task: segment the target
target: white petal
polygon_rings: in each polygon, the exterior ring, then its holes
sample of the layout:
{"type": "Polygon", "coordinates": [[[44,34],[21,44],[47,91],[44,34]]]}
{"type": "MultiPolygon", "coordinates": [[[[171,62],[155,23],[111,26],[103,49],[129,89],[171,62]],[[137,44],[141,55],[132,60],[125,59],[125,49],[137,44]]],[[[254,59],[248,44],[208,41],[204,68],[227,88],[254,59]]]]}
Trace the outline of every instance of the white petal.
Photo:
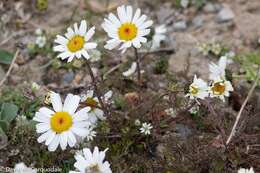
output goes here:
{"type": "Polygon", "coordinates": [[[78,25],[76,22],[74,25],[74,30],[75,34],[81,34],[79,32],[78,25]]]}
{"type": "Polygon", "coordinates": [[[50,120],[51,119],[47,116],[46,116],[43,114],[39,112],[36,112],[35,116],[34,116],[33,120],[37,122],[48,123],[50,120]]]}
{"type": "Polygon", "coordinates": [[[75,55],[76,54],[72,54],[68,59],[67,63],[68,62],[70,62],[74,59],[75,55]]]}
{"type": "Polygon", "coordinates": [[[41,143],[47,140],[51,134],[52,132],[53,131],[49,130],[48,131],[44,133],[40,136],[39,137],[37,140],[40,144],[41,143]]]}
{"type": "Polygon", "coordinates": [[[143,37],[138,37],[139,41],[142,43],[146,43],[147,41],[147,39],[143,37]]]}
{"type": "Polygon", "coordinates": [[[147,17],[146,15],[143,15],[138,19],[137,20],[135,23],[137,26],[138,27],[139,27],[143,24],[147,17]]]}
{"type": "Polygon", "coordinates": [[[97,43],[91,42],[90,43],[86,43],[84,46],[85,49],[93,49],[97,47],[97,43]]]}
{"type": "Polygon", "coordinates": [[[140,26],[139,28],[140,30],[145,29],[149,27],[154,23],[152,22],[154,21],[151,20],[147,21],[140,26]]]}
{"type": "Polygon", "coordinates": [[[79,27],[79,32],[81,36],[84,36],[87,30],[87,24],[86,20],[82,20],[84,21],[81,21],[80,28],[79,27]]]}
{"type": "Polygon", "coordinates": [[[67,146],[68,138],[67,132],[63,132],[62,134],[61,132],[60,139],[60,145],[63,151],[64,150],[65,150],[67,146]]]}
{"type": "Polygon", "coordinates": [[[120,46],[118,45],[122,42],[121,41],[114,39],[110,39],[112,40],[107,41],[107,43],[104,47],[109,50],[111,50],[118,46],[120,46]]]}
{"type": "Polygon", "coordinates": [[[56,133],[51,130],[51,131],[48,137],[45,142],[45,145],[48,145],[52,142],[56,135],[56,133]]]}
{"type": "Polygon", "coordinates": [[[62,59],[63,60],[71,56],[72,55],[71,52],[65,51],[67,52],[60,53],[57,57],[62,59]]]}
{"type": "Polygon", "coordinates": [[[58,112],[62,111],[62,104],[60,95],[54,92],[52,92],[50,96],[51,102],[55,111],[58,112]]]}
{"type": "Polygon", "coordinates": [[[36,132],[38,133],[42,133],[48,131],[50,128],[50,124],[48,123],[38,123],[36,126],[36,132]]]}
{"type": "Polygon", "coordinates": [[[127,16],[126,14],[127,20],[127,22],[131,22],[132,20],[133,14],[133,10],[131,6],[127,6],[126,11],[127,16]]]}
{"type": "Polygon", "coordinates": [[[87,135],[88,134],[88,130],[86,128],[82,128],[72,127],[71,130],[73,133],[81,137],[83,137],[87,135]]]}
{"type": "Polygon", "coordinates": [[[95,27],[94,27],[90,28],[90,29],[85,36],[85,42],[91,39],[92,35],[93,36],[95,32],[95,27]]]}
{"type": "Polygon", "coordinates": [[[111,22],[117,27],[119,27],[121,24],[117,17],[112,13],[110,13],[108,17],[111,22]]]}
{"type": "Polygon", "coordinates": [[[39,109],[39,112],[43,114],[48,117],[52,117],[50,116],[56,113],[55,112],[49,109],[50,108],[43,107],[39,109]]]}
{"type": "Polygon", "coordinates": [[[88,112],[92,109],[88,107],[86,107],[82,109],[75,113],[73,117],[73,122],[83,121],[88,119],[89,117],[88,112]]]}
{"type": "Polygon", "coordinates": [[[68,41],[65,37],[58,35],[57,35],[55,40],[54,41],[54,42],[62,45],[66,45],[68,41]]]}
{"type": "Polygon", "coordinates": [[[139,19],[139,18],[141,14],[141,10],[138,8],[136,11],[132,21],[132,23],[136,23],[137,19],[139,19]]]}
{"type": "Polygon", "coordinates": [[[118,16],[120,20],[121,23],[125,23],[127,19],[126,16],[127,16],[126,13],[125,6],[124,5],[117,8],[117,10],[118,16]]]}
{"type": "Polygon", "coordinates": [[[70,147],[71,147],[75,146],[76,142],[77,142],[75,137],[73,133],[70,131],[67,132],[68,138],[68,143],[70,147]]]}
{"type": "Polygon", "coordinates": [[[78,106],[80,101],[80,97],[76,95],[74,95],[70,96],[72,95],[68,96],[66,103],[66,105],[64,104],[63,110],[64,112],[68,112],[70,114],[74,114],[78,106]]]}
{"type": "Polygon", "coordinates": [[[145,36],[149,34],[151,30],[149,29],[143,29],[145,30],[140,30],[138,33],[138,37],[140,37],[145,36]]]}
{"type": "Polygon", "coordinates": [[[133,40],[133,44],[135,48],[140,48],[141,46],[140,42],[138,38],[137,38],[133,40]]]}
{"type": "Polygon", "coordinates": [[[55,151],[57,148],[60,142],[60,135],[57,134],[48,147],[48,150],[51,151],[55,151]]]}
{"type": "Polygon", "coordinates": [[[77,51],[76,54],[76,56],[77,58],[81,58],[81,51],[77,51]]]}
{"type": "Polygon", "coordinates": [[[68,28],[67,29],[67,33],[64,35],[68,38],[66,39],[71,39],[75,34],[72,28],[70,27],[68,28]]]}
{"type": "Polygon", "coordinates": [[[62,52],[67,51],[66,47],[62,45],[57,45],[59,46],[54,46],[53,50],[56,52],[62,52]]]}
{"type": "Polygon", "coordinates": [[[121,47],[120,46],[119,50],[126,49],[130,47],[131,47],[132,43],[133,42],[130,41],[123,43],[121,47]]]}
{"type": "Polygon", "coordinates": [[[104,115],[104,112],[100,109],[97,108],[94,113],[95,113],[95,114],[99,119],[103,120],[106,118],[102,115],[104,115]]]}
{"type": "Polygon", "coordinates": [[[90,57],[87,51],[86,50],[82,50],[82,52],[81,52],[84,58],[89,59],[90,57]]]}

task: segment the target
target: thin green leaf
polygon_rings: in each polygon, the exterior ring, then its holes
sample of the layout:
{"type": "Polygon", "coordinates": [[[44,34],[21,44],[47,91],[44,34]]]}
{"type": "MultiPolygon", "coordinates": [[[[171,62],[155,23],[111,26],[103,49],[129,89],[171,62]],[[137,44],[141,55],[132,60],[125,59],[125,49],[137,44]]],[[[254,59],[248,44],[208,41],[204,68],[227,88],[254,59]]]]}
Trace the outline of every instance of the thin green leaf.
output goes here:
{"type": "Polygon", "coordinates": [[[4,120],[9,123],[16,118],[18,111],[18,107],[15,105],[11,103],[4,103],[2,104],[1,113],[1,119],[4,120]]]}
{"type": "Polygon", "coordinates": [[[11,53],[5,50],[0,49],[0,63],[9,65],[10,63],[11,65],[12,60],[14,55],[11,53]]]}
{"type": "Polygon", "coordinates": [[[0,128],[5,132],[7,132],[9,125],[9,123],[3,120],[0,120],[0,128]]]}

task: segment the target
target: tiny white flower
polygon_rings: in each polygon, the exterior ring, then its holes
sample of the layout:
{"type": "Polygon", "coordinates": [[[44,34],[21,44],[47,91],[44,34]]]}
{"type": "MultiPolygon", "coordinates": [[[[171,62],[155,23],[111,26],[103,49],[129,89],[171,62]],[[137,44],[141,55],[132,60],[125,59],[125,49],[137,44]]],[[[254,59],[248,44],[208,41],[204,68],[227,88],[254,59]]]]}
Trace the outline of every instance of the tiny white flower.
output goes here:
{"type": "Polygon", "coordinates": [[[254,173],[254,171],[252,167],[250,169],[240,168],[238,171],[238,173],[254,173]]]}
{"type": "Polygon", "coordinates": [[[148,39],[144,37],[150,33],[150,29],[148,29],[153,23],[154,22],[150,20],[146,21],[147,17],[146,15],[141,15],[141,10],[139,9],[138,8],[134,14],[132,6],[126,6],[126,8],[123,4],[123,6],[119,6],[117,9],[118,18],[112,13],[109,14],[102,25],[103,28],[111,39],[107,41],[105,48],[111,50],[115,48],[120,45],[121,45],[119,49],[120,50],[122,50],[122,53],[126,51],[126,49],[131,47],[132,46],[136,48],[140,48],[141,47],[141,43],[146,43],[148,39]]]}
{"type": "Polygon", "coordinates": [[[93,154],[89,148],[84,148],[83,151],[83,155],[81,154],[76,154],[75,157],[76,161],[74,165],[74,167],[78,170],[74,171],[69,171],[69,173],[112,173],[109,162],[108,161],[104,161],[105,157],[105,154],[108,149],[107,149],[103,151],[99,151],[98,147],[95,147],[93,152],[93,154]]]}
{"type": "Polygon", "coordinates": [[[39,48],[43,48],[46,44],[46,37],[44,36],[37,36],[35,42],[35,43],[39,48]]]}
{"type": "Polygon", "coordinates": [[[141,133],[145,134],[146,135],[150,135],[151,133],[151,131],[150,130],[154,127],[149,123],[143,123],[141,128],[139,129],[141,133]]]}
{"type": "Polygon", "coordinates": [[[140,126],[141,124],[140,120],[138,119],[136,119],[134,123],[136,127],[137,126],[140,126]]]}
{"type": "Polygon", "coordinates": [[[160,45],[162,41],[166,40],[167,37],[166,36],[167,29],[165,25],[161,25],[156,27],[155,28],[155,32],[152,39],[152,44],[151,49],[154,50],[160,48],[160,45]]]}
{"type": "Polygon", "coordinates": [[[77,141],[77,137],[82,137],[82,138],[86,137],[92,124],[89,121],[89,115],[88,113],[90,109],[89,107],[84,108],[76,112],[80,101],[80,97],[76,95],[68,94],[64,102],[63,106],[60,95],[56,93],[52,92],[50,95],[50,99],[54,110],[48,109],[50,108],[44,107],[40,108],[33,119],[35,121],[39,123],[36,126],[36,131],[41,134],[37,141],[42,144],[44,141],[47,146],[49,151],[55,151],[60,144],[61,150],[65,150],[67,146],[74,147],[77,141]]]}
{"type": "Polygon", "coordinates": [[[38,172],[34,169],[28,167],[22,162],[17,164],[16,164],[14,168],[14,173],[36,173],[38,172]]]}
{"type": "Polygon", "coordinates": [[[187,8],[189,4],[189,0],[181,0],[180,3],[180,4],[183,8],[187,8]]]}
{"type": "Polygon", "coordinates": [[[192,115],[193,114],[197,114],[199,110],[200,109],[198,105],[193,106],[190,110],[189,108],[189,111],[192,115]]]}
{"type": "Polygon", "coordinates": [[[199,78],[196,77],[196,75],[194,75],[193,83],[189,86],[189,93],[185,96],[188,96],[190,99],[194,99],[198,98],[203,99],[209,95],[208,91],[208,87],[207,83],[203,80],[199,78]]]}
{"type": "Polygon", "coordinates": [[[218,64],[212,63],[209,64],[209,70],[210,72],[209,79],[214,80],[219,78],[224,79],[225,79],[225,71],[227,63],[227,57],[225,56],[223,56],[219,59],[218,64]]]}
{"type": "Polygon", "coordinates": [[[41,28],[38,28],[35,30],[35,34],[39,36],[43,34],[43,32],[41,28]]]}
{"type": "Polygon", "coordinates": [[[90,61],[93,62],[97,62],[101,60],[101,52],[95,49],[91,50],[89,52],[91,58],[90,61]]]}
{"type": "Polygon", "coordinates": [[[137,66],[137,63],[135,62],[133,62],[130,68],[126,71],[122,73],[124,75],[122,76],[128,77],[134,74],[136,70],[137,66]]]}
{"type": "Polygon", "coordinates": [[[176,112],[173,108],[169,108],[164,110],[167,115],[172,117],[176,117],[176,112]]]}
{"type": "Polygon", "coordinates": [[[63,59],[61,60],[68,59],[68,63],[72,61],[74,57],[81,58],[82,56],[87,59],[90,59],[90,57],[87,51],[87,50],[94,49],[97,47],[97,43],[91,42],[90,41],[95,32],[95,27],[91,27],[88,31],[87,28],[87,23],[84,19],[83,21],[81,21],[79,28],[77,23],[74,24],[74,31],[71,27],[67,28],[67,32],[65,35],[65,37],[60,35],[57,35],[55,40],[54,42],[58,44],[53,48],[55,52],[59,52],[58,58],[59,58],[63,59]]]}
{"type": "Polygon", "coordinates": [[[210,97],[216,97],[220,98],[224,103],[225,101],[225,97],[229,97],[230,96],[230,92],[232,92],[234,90],[230,81],[224,80],[219,78],[219,79],[214,80],[211,86],[209,91],[210,95],[210,97]]]}
{"type": "Polygon", "coordinates": [[[95,136],[96,138],[96,131],[93,130],[93,128],[92,126],[89,130],[88,135],[87,133],[86,137],[88,141],[92,141],[94,138],[95,136]]]}
{"type": "Polygon", "coordinates": [[[32,90],[34,91],[38,91],[40,89],[40,85],[39,85],[35,82],[34,81],[31,85],[32,90]]]}

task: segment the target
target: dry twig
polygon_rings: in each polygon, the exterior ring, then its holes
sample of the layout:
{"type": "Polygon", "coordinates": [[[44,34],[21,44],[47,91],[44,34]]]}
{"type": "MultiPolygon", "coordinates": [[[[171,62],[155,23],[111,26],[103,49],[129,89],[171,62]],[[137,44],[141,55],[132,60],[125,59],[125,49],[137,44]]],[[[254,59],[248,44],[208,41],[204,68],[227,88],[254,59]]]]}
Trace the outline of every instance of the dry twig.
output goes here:
{"type": "Polygon", "coordinates": [[[238,123],[241,117],[243,111],[248,101],[251,97],[257,85],[258,81],[260,77],[260,66],[259,66],[255,81],[254,82],[247,96],[242,105],[238,114],[236,118],[236,120],[234,124],[231,132],[226,142],[227,147],[233,137],[234,136],[235,136],[236,131],[238,123]]]}

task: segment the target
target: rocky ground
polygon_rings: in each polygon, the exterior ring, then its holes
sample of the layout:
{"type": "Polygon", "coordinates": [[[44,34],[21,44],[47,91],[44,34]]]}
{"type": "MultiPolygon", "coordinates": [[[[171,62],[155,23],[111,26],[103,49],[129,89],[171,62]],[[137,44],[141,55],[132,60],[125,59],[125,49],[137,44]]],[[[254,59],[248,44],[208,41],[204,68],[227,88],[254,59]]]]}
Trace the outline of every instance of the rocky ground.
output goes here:
{"type": "MultiPolygon", "coordinates": [[[[51,90],[64,94],[70,93],[83,94],[91,85],[91,79],[83,61],[79,61],[68,64],[57,59],[51,49],[55,35],[64,31],[66,27],[84,18],[97,28],[95,38],[99,45],[101,56],[101,61],[93,63],[93,70],[98,77],[102,76],[102,93],[110,89],[114,91],[113,100],[114,104],[110,106],[111,116],[98,127],[96,139],[91,143],[83,142],[82,146],[92,146],[96,145],[102,148],[109,148],[107,159],[111,162],[113,172],[176,173],[235,173],[241,167],[254,167],[255,172],[260,172],[260,147],[260,94],[259,85],[245,110],[236,136],[228,147],[223,144],[230,132],[236,116],[249,90],[255,76],[248,75],[248,66],[245,67],[238,57],[258,52],[260,33],[260,0],[193,0],[186,6],[174,0],[111,0],[87,1],[79,0],[75,1],[69,0],[49,1],[47,9],[41,9],[34,0],[9,0],[0,2],[0,49],[13,53],[19,50],[19,55],[7,80],[1,88],[0,104],[6,101],[15,103],[20,108],[19,114],[26,116],[28,122],[20,126],[16,121],[12,123],[11,128],[7,133],[8,141],[4,147],[0,147],[0,165],[13,167],[16,163],[21,162],[37,167],[60,165],[65,173],[73,167],[73,155],[77,149],[64,152],[48,153],[45,147],[37,143],[35,130],[31,120],[35,112],[43,103],[47,90],[51,90]],[[155,26],[165,24],[167,28],[167,38],[158,50],[148,54],[142,61],[143,77],[143,85],[138,85],[134,76],[126,79],[121,75],[130,65],[135,56],[132,50],[122,55],[116,51],[110,52],[103,49],[103,44],[107,38],[100,25],[108,11],[114,11],[118,5],[127,3],[139,8],[153,20],[155,26]],[[234,52],[236,56],[228,68],[235,90],[229,100],[224,103],[220,101],[212,100],[201,105],[198,113],[194,115],[189,112],[190,106],[185,94],[176,91],[187,87],[195,74],[208,81],[209,71],[208,66],[209,62],[217,62],[223,52],[234,52]],[[134,123],[136,119],[151,122],[154,127],[152,135],[148,138],[138,136],[134,123]],[[44,49],[31,48],[36,38],[35,31],[38,27],[44,31],[48,41],[44,49]],[[217,51],[204,54],[200,49],[203,44],[216,46],[217,51]],[[33,93],[31,88],[33,82],[37,83],[42,88],[33,93]],[[173,108],[174,113],[169,115],[164,112],[168,108],[173,108]]],[[[4,77],[10,65],[0,63],[0,79],[4,77]]],[[[254,69],[255,65],[250,65],[249,69],[254,69]]],[[[147,51],[143,48],[140,52],[147,51]]]]}

